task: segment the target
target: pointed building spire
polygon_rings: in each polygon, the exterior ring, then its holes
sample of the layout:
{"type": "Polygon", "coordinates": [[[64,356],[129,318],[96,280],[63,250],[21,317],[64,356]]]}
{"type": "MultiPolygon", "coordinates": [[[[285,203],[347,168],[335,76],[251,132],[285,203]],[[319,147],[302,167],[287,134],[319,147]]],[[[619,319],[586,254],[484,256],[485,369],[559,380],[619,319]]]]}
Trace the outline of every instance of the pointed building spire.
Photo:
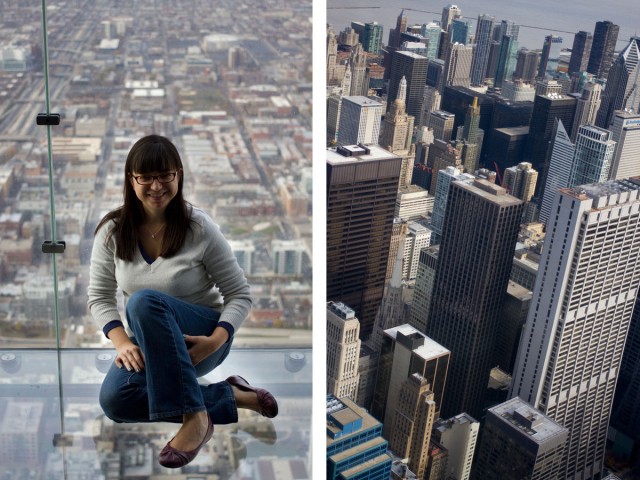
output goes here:
{"type": "Polygon", "coordinates": [[[396,99],[397,100],[402,100],[402,102],[406,104],[406,97],[407,83],[406,78],[407,77],[403,76],[399,84],[398,93],[396,99]]]}
{"type": "Polygon", "coordinates": [[[405,239],[408,225],[404,224],[401,231],[399,244],[391,280],[387,283],[386,291],[377,313],[372,334],[369,340],[369,345],[375,352],[380,352],[382,344],[383,332],[388,329],[398,326],[404,323],[404,305],[402,297],[403,286],[402,285],[402,276],[405,239]]]}

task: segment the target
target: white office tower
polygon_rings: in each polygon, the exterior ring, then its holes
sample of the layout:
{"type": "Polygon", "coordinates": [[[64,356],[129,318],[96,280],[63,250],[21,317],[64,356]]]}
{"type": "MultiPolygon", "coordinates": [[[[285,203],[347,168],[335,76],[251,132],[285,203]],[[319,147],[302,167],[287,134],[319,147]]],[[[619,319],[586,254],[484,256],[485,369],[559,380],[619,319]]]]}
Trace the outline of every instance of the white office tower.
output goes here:
{"type": "Polygon", "coordinates": [[[574,115],[573,125],[571,135],[571,140],[575,142],[578,131],[578,128],[583,125],[591,125],[595,124],[596,116],[601,104],[602,85],[596,83],[585,83],[581,96],[578,100],[576,106],[576,111],[574,115]]]}
{"type": "Polygon", "coordinates": [[[608,424],[618,371],[640,280],[640,177],[562,189],[556,196],[548,222],[544,248],[530,308],[517,357],[510,397],[518,396],[569,430],[569,438],[565,449],[563,478],[586,480],[596,478],[602,473],[608,424]]]}
{"type": "Polygon", "coordinates": [[[461,413],[451,418],[438,420],[434,425],[433,434],[432,438],[446,448],[449,454],[447,465],[447,478],[454,478],[457,480],[467,480],[470,478],[471,466],[477,441],[480,423],[472,417],[466,413],[461,413]]]}
{"type": "Polygon", "coordinates": [[[357,395],[359,378],[358,368],[361,342],[359,338],[360,324],[352,309],[341,303],[327,302],[327,368],[326,372],[327,384],[327,393],[340,398],[347,397],[355,401],[357,395]]]}
{"type": "Polygon", "coordinates": [[[640,114],[621,111],[615,111],[610,129],[612,133],[612,138],[616,143],[616,148],[609,173],[609,179],[619,179],[632,177],[640,175],[640,114]]]}
{"type": "Polygon", "coordinates": [[[429,316],[432,295],[438,258],[439,246],[435,245],[427,248],[423,248],[419,253],[419,258],[413,295],[410,311],[408,324],[422,332],[426,331],[426,327],[429,316]]]}
{"type": "Polygon", "coordinates": [[[337,136],[337,142],[339,145],[372,144],[377,144],[379,139],[380,127],[383,110],[382,103],[363,96],[344,96],[342,99],[337,136]]]}
{"type": "Polygon", "coordinates": [[[444,72],[444,79],[442,89],[446,86],[459,86],[470,87],[470,78],[471,66],[473,55],[473,47],[470,45],[466,45],[459,43],[454,43],[448,47],[445,61],[444,72]]]}
{"type": "Polygon", "coordinates": [[[579,127],[575,145],[575,152],[568,186],[602,182],[608,179],[610,166],[612,161],[616,143],[611,138],[611,132],[607,130],[591,125],[584,125],[579,127]]]}
{"type": "Polygon", "coordinates": [[[427,216],[433,209],[434,197],[426,190],[416,185],[407,185],[409,186],[399,188],[397,196],[394,214],[394,218],[400,218],[405,221],[414,220],[420,220],[427,216]]]}
{"type": "Polygon", "coordinates": [[[402,276],[403,280],[415,280],[418,267],[418,261],[421,249],[431,246],[432,230],[424,225],[414,221],[409,221],[407,234],[404,240],[404,250],[402,276]]]}
{"type": "Polygon", "coordinates": [[[539,218],[541,223],[546,223],[551,213],[551,208],[557,192],[559,188],[565,188],[569,185],[569,181],[572,163],[575,151],[575,148],[568,135],[561,120],[555,118],[554,132],[551,147],[551,151],[548,170],[546,174],[546,179],[543,183],[544,187],[540,209],[539,218]]]}

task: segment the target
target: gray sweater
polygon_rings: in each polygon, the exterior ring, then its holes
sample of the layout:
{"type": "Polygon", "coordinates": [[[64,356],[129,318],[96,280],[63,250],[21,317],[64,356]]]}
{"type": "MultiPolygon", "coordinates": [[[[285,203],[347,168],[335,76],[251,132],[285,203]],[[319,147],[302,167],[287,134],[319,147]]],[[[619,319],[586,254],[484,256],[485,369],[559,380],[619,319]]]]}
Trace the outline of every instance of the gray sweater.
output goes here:
{"type": "Polygon", "coordinates": [[[193,207],[191,215],[192,227],[181,250],[170,258],[159,257],[149,265],[138,249],[133,261],[126,261],[116,257],[115,237],[106,242],[108,232],[113,226],[113,222],[103,225],[96,235],[92,251],[88,292],[88,305],[92,315],[101,328],[112,321],[121,319],[117,306],[116,291],[120,286],[126,300],[134,292],[147,288],[163,292],[190,303],[211,307],[222,311],[219,322],[228,322],[236,331],[247,316],[251,305],[249,285],[228,243],[213,220],[201,210],[193,207]]]}

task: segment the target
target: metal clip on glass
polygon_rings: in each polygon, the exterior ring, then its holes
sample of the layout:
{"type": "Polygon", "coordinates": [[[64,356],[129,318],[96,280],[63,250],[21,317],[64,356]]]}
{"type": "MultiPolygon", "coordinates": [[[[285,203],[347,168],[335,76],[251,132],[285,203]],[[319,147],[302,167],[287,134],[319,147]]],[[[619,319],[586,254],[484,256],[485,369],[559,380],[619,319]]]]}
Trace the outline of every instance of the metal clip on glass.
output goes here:
{"type": "Polygon", "coordinates": [[[64,253],[66,245],[66,241],[58,241],[54,242],[50,241],[44,241],[42,244],[42,253],[51,253],[60,254],[64,253]]]}
{"type": "Polygon", "coordinates": [[[59,125],[61,117],[60,114],[55,113],[51,114],[43,113],[38,113],[36,120],[37,125],[59,125]]]}

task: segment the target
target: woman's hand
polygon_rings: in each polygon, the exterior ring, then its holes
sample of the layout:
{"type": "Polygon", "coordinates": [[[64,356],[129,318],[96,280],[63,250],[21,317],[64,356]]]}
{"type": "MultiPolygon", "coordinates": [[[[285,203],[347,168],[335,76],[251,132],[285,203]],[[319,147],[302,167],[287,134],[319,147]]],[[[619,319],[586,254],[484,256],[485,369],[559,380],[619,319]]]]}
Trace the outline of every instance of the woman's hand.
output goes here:
{"type": "Polygon", "coordinates": [[[217,351],[227,341],[229,336],[227,330],[221,327],[217,327],[211,336],[196,336],[184,335],[185,341],[191,344],[188,350],[192,363],[195,366],[209,356],[217,351]]]}
{"type": "Polygon", "coordinates": [[[109,331],[108,336],[113,343],[117,353],[114,362],[117,367],[120,368],[124,367],[129,371],[134,371],[139,372],[144,369],[144,355],[140,347],[134,344],[128,336],[122,326],[119,326],[109,331]]]}
{"type": "Polygon", "coordinates": [[[126,343],[126,342],[116,347],[117,355],[116,353],[115,363],[118,368],[124,367],[129,371],[134,371],[139,372],[144,369],[144,356],[142,351],[139,346],[136,345],[131,342],[126,343]]]}

